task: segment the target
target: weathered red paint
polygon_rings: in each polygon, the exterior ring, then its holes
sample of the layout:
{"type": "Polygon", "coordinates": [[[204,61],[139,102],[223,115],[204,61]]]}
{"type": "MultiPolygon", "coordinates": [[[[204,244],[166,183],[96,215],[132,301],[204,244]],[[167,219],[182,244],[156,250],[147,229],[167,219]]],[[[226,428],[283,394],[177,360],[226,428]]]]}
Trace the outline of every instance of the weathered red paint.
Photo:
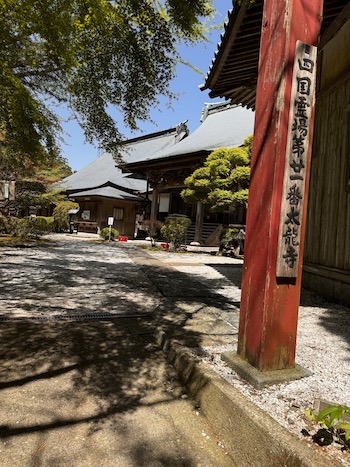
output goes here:
{"type": "MultiPolygon", "coordinates": [[[[292,74],[296,40],[312,45],[317,45],[320,30],[323,7],[323,0],[265,0],[262,28],[253,149],[252,154],[250,191],[249,195],[246,234],[238,349],[238,354],[261,371],[292,368],[295,363],[296,338],[301,279],[301,261],[297,279],[276,280],[276,266],[281,200],[284,173],[292,74]]],[[[300,255],[302,255],[305,230],[302,227],[300,255]]],[[[312,144],[310,144],[308,158],[310,162],[312,144]]],[[[307,195],[304,199],[304,210],[307,205],[307,195]]],[[[310,131],[312,138],[313,116],[310,131]]]]}

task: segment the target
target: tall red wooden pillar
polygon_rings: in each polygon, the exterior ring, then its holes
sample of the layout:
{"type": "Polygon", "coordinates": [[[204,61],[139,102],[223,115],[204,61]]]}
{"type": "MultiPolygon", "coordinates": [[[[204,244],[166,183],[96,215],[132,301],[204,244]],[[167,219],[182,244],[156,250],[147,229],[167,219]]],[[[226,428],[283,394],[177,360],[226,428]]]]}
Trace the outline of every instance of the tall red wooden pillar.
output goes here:
{"type": "MultiPolygon", "coordinates": [[[[238,355],[254,367],[262,372],[269,370],[290,369],[294,367],[298,313],[301,281],[301,261],[299,261],[296,277],[277,277],[276,268],[280,230],[281,206],[285,170],[288,135],[291,129],[289,124],[291,99],[293,68],[297,40],[310,45],[317,45],[323,12],[323,0],[265,0],[264,6],[256,103],[255,125],[251,167],[251,179],[248,205],[243,276],[238,349],[238,355]]],[[[308,165],[310,161],[312,142],[304,155],[303,173],[306,180],[303,210],[304,224],[300,226],[299,239],[299,257],[302,258],[303,250],[306,202],[308,187],[308,165]]],[[[308,138],[312,141],[313,111],[309,119],[308,138]]],[[[295,216],[291,220],[297,221],[295,216]]]]}

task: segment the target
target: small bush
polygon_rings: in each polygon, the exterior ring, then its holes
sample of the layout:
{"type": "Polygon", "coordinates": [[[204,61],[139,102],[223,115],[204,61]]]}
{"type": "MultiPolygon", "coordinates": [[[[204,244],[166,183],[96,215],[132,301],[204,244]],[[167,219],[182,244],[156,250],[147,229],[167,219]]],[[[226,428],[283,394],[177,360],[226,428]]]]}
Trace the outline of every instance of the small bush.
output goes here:
{"type": "Polygon", "coordinates": [[[147,232],[150,237],[158,238],[160,234],[161,229],[163,225],[164,224],[160,221],[156,219],[147,219],[142,222],[141,227],[143,230],[147,232]]]}
{"type": "Polygon", "coordinates": [[[172,218],[170,217],[165,220],[165,223],[161,229],[161,233],[164,239],[168,242],[174,246],[175,250],[180,249],[181,244],[185,237],[186,232],[191,223],[190,219],[186,217],[174,217],[172,218]]]}
{"type": "Polygon", "coordinates": [[[30,237],[37,238],[48,233],[52,232],[53,220],[48,221],[47,219],[51,219],[41,216],[36,217],[31,217],[16,219],[13,229],[11,233],[15,236],[22,238],[30,237]]]}
{"type": "Polygon", "coordinates": [[[222,231],[220,237],[220,242],[219,251],[227,254],[235,256],[241,254],[243,254],[244,250],[244,239],[245,235],[243,229],[233,228],[229,228],[222,231]]]}
{"type": "Polygon", "coordinates": [[[52,231],[54,220],[52,217],[37,216],[39,217],[34,217],[18,218],[14,217],[0,218],[0,232],[6,234],[21,238],[28,238],[32,237],[37,238],[52,231]]]}
{"type": "Polygon", "coordinates": [[[155,246],[155,240],[160,238],[161,233],[161,229],[163,225],[163,223],[156,219],[152,218],[150,219],[144,220],[141,225],[141,227],[144,231],[148,233],[148,235],[151,239],[152,246],[155,246]]]}
{"type": "Polygon", "coordinates": [[[104,227],[100,232],[100,236],[104,241],[109,240],[109,238],[113,241],[119,236],[119,232],[115,229],[114,228],[104,227]]]}
{"type": "Polygon", "coordinates": [[[27,238],[32,236],[32,225],[29,219],[27,218],[18,218],[12,217],[11,220],[11,229],[9,233],[15,237],[23,238],[27,238]]]}
{"type": "Polygon", "coordinates": [[[0,217],[0,233],[3,234],[10,234],[11,232],[11,226],[13,223],[13,221],[11,225],[11,218],[9,217],[0,217]]]}
{"type": "Polygon", "coordinates": [[[54,218],[52,217],[37,216],[27,219],[30,221],[31,225],[30,224],[31,230],[31,235],[37,237],[44,235],[53,231],[54,222],[54,218]]]}

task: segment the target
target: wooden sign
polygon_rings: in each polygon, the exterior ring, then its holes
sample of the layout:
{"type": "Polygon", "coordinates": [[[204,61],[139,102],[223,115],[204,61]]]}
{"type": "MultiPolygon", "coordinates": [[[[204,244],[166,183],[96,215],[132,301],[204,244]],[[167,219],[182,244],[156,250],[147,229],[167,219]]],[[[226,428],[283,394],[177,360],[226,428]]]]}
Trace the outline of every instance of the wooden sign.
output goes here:
{"type": "Polygon", "coordinates": [[[297,277],[300,258],[300,236],[303,219],[303,208],[305,193],[305,181],[307,170],[308,149],[310,142],[310,124],[314,100],[314,95],[316,79],[316,62],[317,48],[297,41],[293,72],[293,76],[289,120],[286,158],[282,198],[278,246],[276,277],[297,277]]]}
{"type": "Polygon", "coordinates": [[[90,210],[84,210],[81,215],[81,217],[82,219],[87,221],[90,220],[90,210]]]}
{"type": "Polygon", "coordinates": [[[13,201],[15,198],[15,181],[12,181],[0,180],[0,201],[13,201]]]}

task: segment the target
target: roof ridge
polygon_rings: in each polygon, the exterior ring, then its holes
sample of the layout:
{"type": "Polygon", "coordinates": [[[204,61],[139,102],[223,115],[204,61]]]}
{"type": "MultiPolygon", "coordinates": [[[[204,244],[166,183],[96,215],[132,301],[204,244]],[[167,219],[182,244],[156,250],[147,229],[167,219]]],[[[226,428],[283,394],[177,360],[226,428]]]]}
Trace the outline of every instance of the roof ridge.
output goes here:
{"type": "Polygon", "coordinates": [[[219,101],[221,102],[209,103],[205,103],[202,112],[200,120],[202,124],[206,118],[210,115],[233,108],[238,107],[238,105],[234,104],[233,104],[229,101],[219,101]]]}
{"type": "Polygon", "coordinates": [[[123,146],[129,144],[159,137],[167,135],[173,133],[178,134],[186,129],[188,132],[187,125],[187,120],[182,122],[181,122],[175,127],[174,127],[164,130],[152,133],[150,133],[126,140],[121,143],[123,146]]]}

